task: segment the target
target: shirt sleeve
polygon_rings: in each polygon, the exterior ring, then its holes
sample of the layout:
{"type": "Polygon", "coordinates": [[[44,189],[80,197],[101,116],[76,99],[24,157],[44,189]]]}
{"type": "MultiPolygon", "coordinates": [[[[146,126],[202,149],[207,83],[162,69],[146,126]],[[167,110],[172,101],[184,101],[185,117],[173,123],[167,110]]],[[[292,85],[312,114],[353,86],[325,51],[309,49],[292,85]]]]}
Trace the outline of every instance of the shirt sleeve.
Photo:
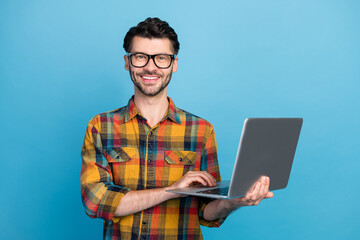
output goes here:
{"type": "MultiPolygon", "coordinates": [[[[213,129],[211,125],[210,133],[203,148],[201,158],[201,171],[208,171],[217,181],[221,181],[221,179],[218,162],[217,155],[217,148],[215,134],[213,129]]],[[[224,222],[226,218],[216,219],[218,220],[209,221],[205,220],[203,216],[204,210],[208,203],[214,199],[206,198],[199,198],[199,221],[201,225],[209,227],[218,227],[224,222]]]]}
{"type": "Polygon", "coordinates": [[[86,133],[81,153],[82,160],[81,173],[81,193],[83,205],[84,205],[86,214],[92,218],[101,218],[105,220],[113,220],[116,209],[122,198],[130,189],[113,184],[113,177],[108,162],[103,156],[101,138],[99,131],[100,126],[96,126],[96,117],[89,122],[86,133]]]}

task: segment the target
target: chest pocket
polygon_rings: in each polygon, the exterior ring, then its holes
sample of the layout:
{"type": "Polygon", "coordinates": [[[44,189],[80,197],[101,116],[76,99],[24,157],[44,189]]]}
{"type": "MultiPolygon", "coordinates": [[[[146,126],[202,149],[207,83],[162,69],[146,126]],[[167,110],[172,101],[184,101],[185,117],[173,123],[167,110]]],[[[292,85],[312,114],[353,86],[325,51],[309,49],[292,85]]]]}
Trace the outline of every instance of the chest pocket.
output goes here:
{"type": "Polygon", "coordinates": [[[106,150],[103,153],[109,164],[113,175],[113,180],[116,185],[127,187],[131,189],[136,189],[138,184],[138,180],[140,167],[139,153],[137,148],[129,147],[122,147],[106,150]]]}
{"type": "Polygon", "coordinates": [[[175,151],[167,150],[169,151],[165,151],[165,155],[164,174],[168,175],[169,182],[169,186],[177,181],[185,174],[189,171],[197,170],[195,168],[196,156],[196,152],[190,151],[175,151]]]}

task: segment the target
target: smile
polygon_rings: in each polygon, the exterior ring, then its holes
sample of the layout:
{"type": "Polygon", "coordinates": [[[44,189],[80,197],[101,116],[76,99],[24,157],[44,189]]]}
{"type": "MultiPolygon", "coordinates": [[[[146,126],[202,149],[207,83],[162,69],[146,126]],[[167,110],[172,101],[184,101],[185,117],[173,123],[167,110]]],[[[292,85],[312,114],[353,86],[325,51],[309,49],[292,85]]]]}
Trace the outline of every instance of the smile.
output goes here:
{"type": "Polygon", "coordinates": [[[148,84],[153,84],[157,83],[160,78],[160,76],[148,75],[140,75],[141,79],[142,79],[143,83],[148,84]]]}
{"type": "Polygon", "coordinates": [[[140,76],[144,79],[149,80],[154,80],[160,78],[157,76],[140,76]]]}

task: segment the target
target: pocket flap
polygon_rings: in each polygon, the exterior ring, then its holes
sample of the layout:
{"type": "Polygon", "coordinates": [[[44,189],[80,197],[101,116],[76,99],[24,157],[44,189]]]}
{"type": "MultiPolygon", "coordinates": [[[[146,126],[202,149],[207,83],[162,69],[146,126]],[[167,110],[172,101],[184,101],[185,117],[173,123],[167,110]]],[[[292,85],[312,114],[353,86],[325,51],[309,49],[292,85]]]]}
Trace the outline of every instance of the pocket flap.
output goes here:
{"type": "Polygon", "coordinates": [[[165,160],[170,164],[191,165],[194,165],[196,161],[196,152],[190,151],[175,151],[167,150],[169,151],[165,151],[165,160]]]}
{"type": "Polygon", "coordinates": [[[135,157],[137,150],[136,148],[130,147],[119,147],[121,148],[117,148],[106,150],[103,152],[105,157],[110,163],[113,162],[125,162],[130,160],[135,157]]]}

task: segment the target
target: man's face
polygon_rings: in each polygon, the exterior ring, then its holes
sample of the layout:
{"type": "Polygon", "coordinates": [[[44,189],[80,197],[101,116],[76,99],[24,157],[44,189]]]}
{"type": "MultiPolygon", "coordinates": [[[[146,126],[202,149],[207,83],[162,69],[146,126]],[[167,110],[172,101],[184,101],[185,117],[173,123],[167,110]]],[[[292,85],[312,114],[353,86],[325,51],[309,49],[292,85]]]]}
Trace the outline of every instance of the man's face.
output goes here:
{"type": "MultiPolygon", "coordinates": [[[[125,69],[129,71],[132,80],[135,86],[136,86],[135,91],[137,90],[146,96],[155,96],[167,89],[166,88],[170,81],[173,72],[176,72],[177,68],[177,63],[178,59],[176,58],[173,62],[169,68],[163,69],[158,68],[154,63],[152,58],[149,60],[148,64],[143,67],[139,68],[135,67],[131,65],[127,55],[124,56],[125,62],[125,69]]],[[[158,54],[168,54],[173,55],[171,44],[170,40],[166,38],[154,38],[150,39],[137,36],[133,38],[132,44],[132,48],[131,53],[143,53],[151,55],[158,54]]]]}

